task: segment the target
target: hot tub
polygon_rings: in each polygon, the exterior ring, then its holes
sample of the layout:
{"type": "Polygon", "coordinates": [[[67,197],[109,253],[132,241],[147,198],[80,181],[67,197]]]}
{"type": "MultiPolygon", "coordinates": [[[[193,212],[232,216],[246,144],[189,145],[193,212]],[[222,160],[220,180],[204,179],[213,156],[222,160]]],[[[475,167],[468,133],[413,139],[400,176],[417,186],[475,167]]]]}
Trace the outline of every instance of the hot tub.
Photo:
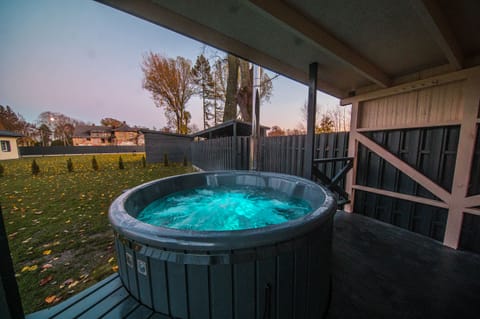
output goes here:
{"type": "Polygon", "coordinates": [[[240,319],[259,318],[321,318],[327,310],[330,294],[331,245],[333,217],[336,207],[335,199],[325,188],[302,178],[274,173],[237,171],[195,173],[176,176],[153,181],[128,190],[116,199],[110,207],[109,218],[114,230],[120,277],[127,290],[143,304],[170,318],[236,318],[240,319]],[[183,230],[154,226],[141,222],[135,218],[147,205],[160,198],[175,192],[195,188],[212,186],[250,186],[267,188],[308,202],[314,211],[302,217],[280,224],[260,228],[228,231],[201,231],[183,230]]]}

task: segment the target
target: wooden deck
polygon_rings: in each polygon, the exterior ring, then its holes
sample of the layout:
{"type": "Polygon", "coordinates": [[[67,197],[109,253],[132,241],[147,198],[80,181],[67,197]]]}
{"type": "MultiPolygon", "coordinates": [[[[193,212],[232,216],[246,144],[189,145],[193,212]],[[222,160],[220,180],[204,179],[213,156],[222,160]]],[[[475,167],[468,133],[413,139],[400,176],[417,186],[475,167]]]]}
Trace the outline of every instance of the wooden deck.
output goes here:
{"type": "MultiPolygon", "coordinates": [[[[328,315],[328,319],[365,318],[409,318],[479,318],[480,311],[480,256],[450,249],[431,239],[360,215],[337,212],[335,219],[335,227],[333,249],[333,292],[332,301],[328,315]]],[[[140,304],[123,288],[119,276],[115,274],[65,301],[53,307],[28,315],[26,319],[69,318],[148,318],[169,319],[165,317],[140,304]]]]}
{"type": "Polygon", "coordinates": [[[127,290],[123,287],[118,274],[114,274],[102,281],[87,289],[67,300],[55,306],[26,316],[27,319],[48,319],[53,318],[58,319],[63,318],[67,319],[74,318],[127,318],[131,319],[140,318],[144,319],[148,318],[169,319],[162,315],[156,314],[148,308],[140,304],[137,300],[130,296],[127,290]]]}

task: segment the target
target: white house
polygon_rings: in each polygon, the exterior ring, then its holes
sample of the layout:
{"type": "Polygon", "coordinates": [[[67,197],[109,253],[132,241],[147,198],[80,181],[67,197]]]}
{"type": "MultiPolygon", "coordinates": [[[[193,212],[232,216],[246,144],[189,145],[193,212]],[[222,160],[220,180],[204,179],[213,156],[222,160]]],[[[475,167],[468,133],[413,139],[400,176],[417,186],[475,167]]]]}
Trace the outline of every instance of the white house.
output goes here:
{"type": "Polygon", "coordinates": [[[19,153],[17,143],[17,138],[21,137],[22,135],[13,132],[0,130],[0,160],[16,159],[19,158],[19,153]]]}

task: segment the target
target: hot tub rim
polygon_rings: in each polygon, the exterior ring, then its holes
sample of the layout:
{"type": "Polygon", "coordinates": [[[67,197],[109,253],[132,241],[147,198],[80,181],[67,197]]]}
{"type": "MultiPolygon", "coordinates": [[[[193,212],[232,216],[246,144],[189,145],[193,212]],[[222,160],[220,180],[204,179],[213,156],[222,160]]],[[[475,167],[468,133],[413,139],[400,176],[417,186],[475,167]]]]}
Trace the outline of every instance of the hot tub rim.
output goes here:
{"type": "Polygon", "coordinates": [[[325,187],[303,178],[295,176],[273,172],[264,172],[233,170],[200,172],[177,175],[158,179],[136,186],[126,191],[114,200],[110,207],[108,216],[113,229],[118,234],[141,244],[158,248],[203,251],[202,252],[246,249],[283,242],[307,234],[324,223],[328,219],[332,218],[336,211],[336,201],[334,195],[325,187]],[[258,175],[268,177],[274,177],[302,183],[315,188],[323,193],[325,200],[319,207],[310,213],[300,218],[283,223],[260,228],[226,231],[197,231],[176,229],[151,225],[140,221],[131,215],[125,208],[125,203],[132,194],[159,182],[163,182],[189,175],[226,175],[258,175]]]}

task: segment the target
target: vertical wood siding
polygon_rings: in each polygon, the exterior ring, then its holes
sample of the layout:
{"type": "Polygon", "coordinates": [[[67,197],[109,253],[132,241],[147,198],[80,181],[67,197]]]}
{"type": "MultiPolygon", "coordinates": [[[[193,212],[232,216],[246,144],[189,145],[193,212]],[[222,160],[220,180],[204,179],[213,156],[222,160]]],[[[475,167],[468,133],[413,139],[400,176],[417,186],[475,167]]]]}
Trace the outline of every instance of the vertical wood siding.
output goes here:
{"type": "Polygon", "coordinates": [[[393,128],[415,126],[426,126],[459,122],[462,117],[463,95],[462,91],[463,89],[464,81],[458,81],[456,82],[401,94],[390,96],[369,101],[362,102],[359,109],[359,128],[378,129],[393,128]]]}

